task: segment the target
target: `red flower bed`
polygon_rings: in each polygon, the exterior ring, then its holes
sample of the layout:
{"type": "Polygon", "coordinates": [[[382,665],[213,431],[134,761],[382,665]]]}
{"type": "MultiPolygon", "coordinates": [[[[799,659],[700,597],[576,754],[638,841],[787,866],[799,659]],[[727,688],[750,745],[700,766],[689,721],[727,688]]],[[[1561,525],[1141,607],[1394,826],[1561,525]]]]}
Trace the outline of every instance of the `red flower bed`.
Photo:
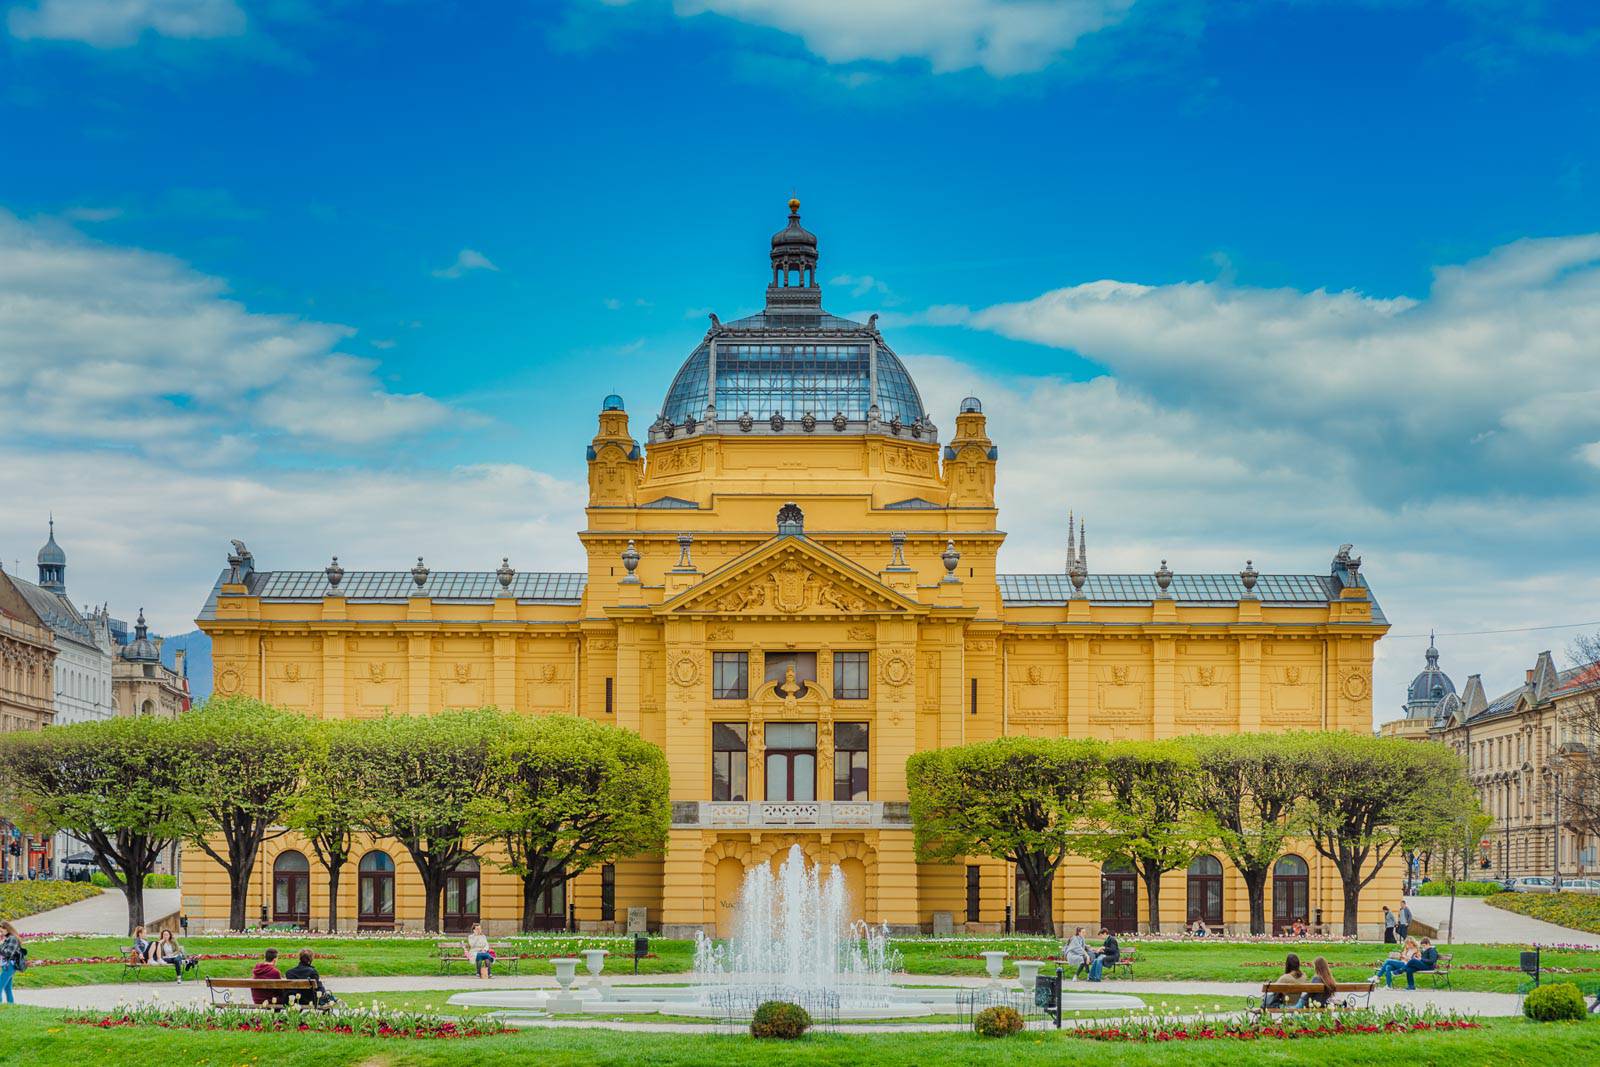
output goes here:
{"type": "Polygon", "coordinates": [[[1062,1031],[1063,1035],[1088,1040],[1111,1041],[1158,1042],[1202,1040],[1293,1040],[1354,1034],[1399,1033],[1480,1029],[1482,1024],[1468,1019],[1451,1017],[1385,1018],[1379,1017],[1372,1022],[1337,1019],[1316,1025],[1248,1024],[1210,1024],[1200,1021],[1185,1023],[1173,1021],[1106,1027],[1080,1027],[1062,1031]]]}
{"type": "MultiPolygon", "coordinates": [[[[127,955],[109,956],[53,958],[30,960],[30,967],[77,964],[121,964],[127,962],[127,955]]],[[[260,958],[260,953],[233,953],[225,954],[200,954],[196,957],[202,961],[221,960],[247,960],[260,958]]],[[[338,955],[318,953],[312,953],[315,959],[338,959],[338,955]]]]}

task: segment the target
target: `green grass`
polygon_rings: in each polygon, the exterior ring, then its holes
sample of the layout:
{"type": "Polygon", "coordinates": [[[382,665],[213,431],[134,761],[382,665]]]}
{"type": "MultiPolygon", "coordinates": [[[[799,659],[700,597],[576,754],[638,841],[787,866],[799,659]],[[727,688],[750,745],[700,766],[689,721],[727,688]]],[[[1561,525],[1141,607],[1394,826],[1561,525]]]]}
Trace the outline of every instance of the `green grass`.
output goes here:
{"type": "MultiPolygon", "coordinates": [[[[1137,949],[1135,981],[1201,980],[1261,983],[1276,977],[1286,951],[1296,951],[1307,965],[1318,953],[1327,956],[1337,979],[1355,981],[1370,975],[1389,947],[1374,943],[1286,943],[1134,941],[1124,944],[1137,949]]],[[[276,938],[196,936],[182,940],[188,951],[202,953],[250,953],[250,959],[206,961],[201,974],[213,977],[246,976],[261,951],[272,945],[288,956],[304,943],[330,958],[316,960],[318,969],[328,977],[411,975],[438,976],[435,941],[390,939],[297,940],[292,932],[276,938]]],[[[983,975],[984,960],[970,957],[991,946],[1008,950],[1015,956],[1040,957],[1059,950],[1059,942],[1042,938],[998,938],[985,941],[907,940],[896,942],[908,973],[915,976],[983,975]]],[[[1452,986],[1458,990],[1516,992],[1521,978],[1515,969],[1521,945],[1440,945],[1456,955],[1452,986]],[[1473,970],[1473,966],[1494,965],[1513,969],[1502,971],[1473,970]]],[[[19,989],[119,982],[121,964],[36,965],[15,979],[19,989]]],[[[117,954],[127,938],[81,938],[29,943],[31,961],[117,954]]],[[[693,968],[693,945],[690,941],[651,939],[657,958],[640,961],[641,975],[685,974],[693,968]]],[[[1542,964],[1559,976],[1563,968],[1595,968],[1571,974],[1574,979],[1600,979],[1600,950],[1546,950],[1542,964]]],[[[520,975],[550,976],[554,970],[546,960],[523,960],[520,975]]],[[[608,960],[607,973],[615,978],[631,975],[631,961],[619,954],[608,960]]],[[[174,981],[171,968],[151,967],[142,972],[143,983],[174,981]]],[[[471,973],[459,962],[448,973],[459,976],[471,973]]],[[[1127,982],[1109,980],[1103,991],[1114,991],[1127,982]]],[[[527,951],[549,951],[535,940],[527,951]]],[[[1518,895],[1518,899],[1541,900],[1547,897],[1518,895]]],[[[1008,961],[1006,976],[1015,975],[1014,966],[1008,961]]],[[[1093,989],[1086,982],[1068,988],[1093,989]]]]}
{"type": "Polygon", "coordinates": [[[529,1030],[514,1035],[457,1041],[384,1040],[316,1034],[238,1034],[146,1029],[106,1030],[62,1023],[61,1013],[44,1009],[0,1008],[0,1065],[193,1064],[202,1067],[245,1064],[278,1067],[446,1067],[478,1067],[532,1063],[547,1067],[610,1065],[669,1067],[715,1064],[719,1067],[787,1067],[794,1064],[920,1067],[927,1064],[1014,1067],[1107,1061],[1167,1067],[1241,1063],[1314,1064],[1318,1067],[1385,1067],[1397,1063],[1498,1067],[1529,1062],[1593,1062],[1600,1053],[1600,1023],[1536,1024],[1520,1020],[1494,1020],[1480,1031],[1397,1035],[1358,1035],[1302,1041],[1253,1043],[1245,1054],[1232,1042],[1110,1046],[1036,1032],[991,1042],[963,1034],[813,1034],[798,1042],[758,1043],[742,1035],[629,1033],[600,1030],[529,1030]]]}
{"type": "Polygon", "coordinates": [[[87,883],[56,881],[17,881],[0,883],[0,920],[14,920],[97,896],[102,890],[87,883]]]}
{"type": "Polygon", "coordinates": [[[1488,898],[1486,902],[1495,907],[1571,928],[1600,934],[1600,895],[1594,895],[1563,892],[1547,894],[1502,893],[1488,898]]]}

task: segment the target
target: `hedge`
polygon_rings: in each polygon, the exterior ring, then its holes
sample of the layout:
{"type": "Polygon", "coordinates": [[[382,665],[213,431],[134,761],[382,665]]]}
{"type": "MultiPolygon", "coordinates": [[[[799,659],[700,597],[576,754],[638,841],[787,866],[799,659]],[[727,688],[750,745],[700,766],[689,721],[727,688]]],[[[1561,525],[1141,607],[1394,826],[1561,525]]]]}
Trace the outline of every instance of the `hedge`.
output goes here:
{"type": "Polygon", "coordinates": [[[101,892],[100,888],[80,882],[52,881],[17,881],[0,884],[0,920],[14,920],[93,897],[101,892]]]}
{"type": "Polygon", "coordinates": [[[1589,895],[1563,892],[1553,894],[1501,893],[1488,898],[1486,902],[1491,906],[1525,915],[1562,926],[1591,933],[1600,933],[1600,895],[1589,895]]]}
{"type": "MultiPolygon", "coordinates": [[[[175,875],[167,874],[147,873],[144,880],[144,887],[148,889],[172,889],[177,888],[177,880],[175,875]]],[[[108,889],[112,887],[109,879],[103,872],[95,871],[90,876],[90,884],[108,889]]]]}
{"type": "MultiPolygon", "coordinates": [[[[1506,892],[1501,883],[1490,881],[1457,881],[1454,887],[1456,896],[1485,897],[1506,892]]],[[[1447,897],[1451,895],[1451,888],[1448,883],[1441,881],[1432,881],[1418,887],[1415,895],[1447,897]]]]}

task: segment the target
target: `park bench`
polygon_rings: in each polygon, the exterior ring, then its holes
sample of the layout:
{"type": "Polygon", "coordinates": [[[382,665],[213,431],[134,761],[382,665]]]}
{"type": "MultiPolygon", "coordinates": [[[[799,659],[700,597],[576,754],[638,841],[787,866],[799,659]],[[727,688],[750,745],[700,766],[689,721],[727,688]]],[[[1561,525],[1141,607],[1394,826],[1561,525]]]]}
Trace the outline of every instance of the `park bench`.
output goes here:
{"type": "Polygon", "coordinates": [[[1302,995],[1323,993],[1325,987],[1319,982],[1293,981],[1276,981],[1263,984],[1261,1000],[1252,1006],[1252,1012],[1262,1018],[1277,1014],[1292,1014],[1303,1011],[1342,1010],[1368,1007],[1376,981],[1369,980],[1360,982],[1335,982],[1335,996],[1326,1009],[1316,1005],[1297,1008],[1296,1004],[1302,995]],[[1278,994],[1283,1001],[1278,1007],[1267,1007],[1267,999],[1272,994],[1278,994]]]}
{"type": "Polygon", "coordinates": [[[286,1007],[293,994],[311,994],[308,1003],[301,1003],[301,1007],[316,1007],[320,1010],[327,1010],[327,1006],[317,1006],[315,994],[320,983],[315,979],[207,978],[206,983],[212,1006],[254,1010],[280,1010],[286,1007]],[[257,990],[269,991],[280,994],[277,999],[255,1004],[253,996],[237,1001],[233,999],[232,990],[252,991],[257,990]]]}
{"type": "Polygon", "coordinates": [[[1433,980],[1434,988],[1445,987],[1452,988],[1450,978],[1450,970],[1453,953],[1441,953],[1438,957],[1435,966],[1430,969],[1413,972],[1418,976],[1428,975],[1433,980]]]}
{"type": "MultiPolygon", "coordinates": [[[[458,963],[465,963],[471,967],[474,963],[473,956],[468,954],[465,940],[437,943],[440,973],[447,973],[451,964],[458,963]]],[[[518,966],[520,957],[516,947],[509,942],[501,942],[490,941],[489,948],[495,955],[494,966],[508,971],[513,974],[518,973],[518,966]]]]}
{"type": "Polygon", "coordinates": [[[118,980],[126,980],[132,975],[137,981],[143,969],[149,966],[147,959],[132,946],[127,946],[120,949],[123,957],[123,969],[118,980]]]}
{"type": "Polygon", "coordinates": [[[1103,976],[1115,976],[1120,970],[1128,980],[1133,978],[1133,965],[1136,961],[1137,949],[1129,948],[1121,952],[1117,961],[1106,966],[1103,970],[1103,976]]]}

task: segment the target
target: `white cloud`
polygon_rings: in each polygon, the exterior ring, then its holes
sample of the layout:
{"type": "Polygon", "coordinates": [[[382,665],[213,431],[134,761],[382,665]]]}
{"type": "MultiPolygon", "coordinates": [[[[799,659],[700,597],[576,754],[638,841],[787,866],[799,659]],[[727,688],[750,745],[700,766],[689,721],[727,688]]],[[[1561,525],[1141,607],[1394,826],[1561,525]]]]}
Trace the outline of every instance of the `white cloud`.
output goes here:
{"type": "Polygon", "coordinates": [[[459,278],[469,272],[479,270],[496,271],[500,269],[482,253],[470,248],[463,248],[458,254],[454,262],[450,266],[432,271],[434,277],[450,279],[459,278]]]}
{"type": "Polygon", "coordinates": [[[225,295],[225,284],[171,257],[94,242],[59,224],[27,222],[0,211],[0,422],[12,437],[32,436],[68,444],[96,443],[135,448],[164,448],[206,457],[215,438],[227,433],[236,451],[272,441],[303,447],[324,444],[368,445],[439,427],[453,417],[449,408],[427,396],[388,392],[374,374],[376,364],[340,353],[339,346],[354,332],[347,327],[285,315],[255,313],[225,295]]]}
{"type": "Polygon", "coordinates": [[[39,0],[32,4],[20,4],[7,11],[7,23],[11,33],[21,39],[76,41],[100,48],[120,48],[134,45],[145,33],[176,39],[209,39],[237,36],[246,31],[248,20],[235,0],[39,0]]]}
{"type": "Polygon", "coordinates": [[[998,77],[1041,70],[1084,37],[1119,22],[1136,0],[939,0],[805,0],[675,0],[677,13],[688,17],[708,12],[798,36],[812,53],[833,64],[866,61],[892,62],[908,59],[926,61],[936,74],[976,67],[998,77]]]}
{"type": "Polygon", "coordinates": [[[859,275],[841,274],[830,279],[828,284],[847,287],[852,297],[860,297],[874,293],[884,297],[892,296],[891,291],[885,282],[870,275],[859,275]]]}

